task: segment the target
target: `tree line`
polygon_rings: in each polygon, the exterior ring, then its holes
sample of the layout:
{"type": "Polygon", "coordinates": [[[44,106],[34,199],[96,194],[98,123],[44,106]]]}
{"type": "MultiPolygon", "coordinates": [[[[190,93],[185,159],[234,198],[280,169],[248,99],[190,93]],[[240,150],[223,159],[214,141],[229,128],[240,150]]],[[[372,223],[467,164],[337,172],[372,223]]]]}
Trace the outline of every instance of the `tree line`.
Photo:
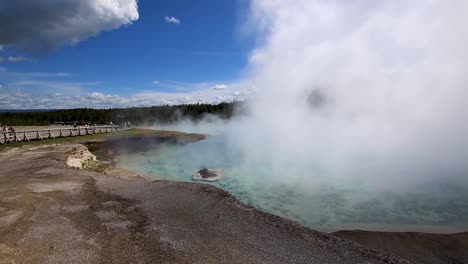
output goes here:
{"type": "Polygon", "coordinates": [[[191,104],[144,107],[121,108],[103,109],[84,108],[60,110],[42,111],[8,111],[0,112],[0,124],[5,125],[19,126],[22,125],[47,125],[63,123],[92,124],[123,124],[128,121],[133,125],[167,124],[176,122],[184,119],[188,119],[195,122],[201,120],[207,115],[211,114],[223,119],[228,119],[232,117],[237,110],[242,104],[242,102],[232,102],[230,103],[222,103],[214,105],[210,104],[191,104]]]}

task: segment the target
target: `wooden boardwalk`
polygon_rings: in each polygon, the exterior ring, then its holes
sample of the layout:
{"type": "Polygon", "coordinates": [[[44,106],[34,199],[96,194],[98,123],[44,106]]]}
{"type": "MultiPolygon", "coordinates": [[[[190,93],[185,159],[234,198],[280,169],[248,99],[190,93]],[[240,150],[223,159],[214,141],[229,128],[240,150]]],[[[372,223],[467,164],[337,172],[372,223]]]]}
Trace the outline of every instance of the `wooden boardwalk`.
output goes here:
{"type": "Polygon", "coordinates": [[[112,125],[108,125],[106,126],[92,126],[84,127],[86,126],[74,127],[64,127],[47,129],[31,130],[25,130],[10,132],[0,132],[0,144],[3,144],[13,142],[24,142],[36,140],[40,140],[54,138],[72,137],[77,136],[93,134],[100,133],[106,133],[115,132],[120,130],[120,126],[112,125]]]}

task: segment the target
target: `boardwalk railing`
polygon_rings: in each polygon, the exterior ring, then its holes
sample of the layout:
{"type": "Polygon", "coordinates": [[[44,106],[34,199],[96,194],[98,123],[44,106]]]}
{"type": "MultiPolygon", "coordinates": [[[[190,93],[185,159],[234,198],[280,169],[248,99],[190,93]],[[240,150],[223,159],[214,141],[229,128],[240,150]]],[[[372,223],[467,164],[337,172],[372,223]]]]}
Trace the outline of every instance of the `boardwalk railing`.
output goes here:
{"type": "Polygon", "coordinates": [[[56,128],[33,130],[25,130],[10,132],[6,132],[0,131],[0,144],[3,144],[11,142],[21,142],[35,140],[40,140],[54,138],[70,137],[100,133],[108,133],[118,131],[120,130],[120,126],[112,125],[106,126],[92,126],[70,127],[56,128]]]}

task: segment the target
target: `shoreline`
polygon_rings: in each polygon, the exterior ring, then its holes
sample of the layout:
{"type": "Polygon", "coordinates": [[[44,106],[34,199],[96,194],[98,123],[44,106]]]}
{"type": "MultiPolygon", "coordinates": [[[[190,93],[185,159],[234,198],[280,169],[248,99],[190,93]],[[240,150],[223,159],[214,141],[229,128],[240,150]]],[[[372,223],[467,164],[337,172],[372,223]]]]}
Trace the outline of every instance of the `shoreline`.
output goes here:
{"type": "MultiPolygon", "coordinates": [[[[336,232],[345,231],[360,231],[381,232],[404,233],[416,233],[439,234],[455,234],[468,232],[468,223],[460,223],[448,225],[430,225],[408,224],[379,224],[357,223],[351,223],[349,224],[344,224],[336,226],[330,226],[322,227],[324,226],[307,227],[312,229],[331,234],[336,232]]],[[[137,177],[139,177],[149,182],[157,181],[180,182],[178,181],[163,179],[156,179],[150,176],[135,170],[115,164],[109,164],[114,171],[118,171],[122,173],[130,173],[137,177]]],[[[179,144],[181,145],[203,140],[211,135],[206,134],[188,133],[186,133],[194,138],[186,137],[182,141],[175,143],[173,139],[170,144],[179,144]]],[[[113,150],[111,154],[107,153],[105,155],[105,160],[103,161],[97,156],[98,161],[104,162],[107,160],[114,158],[118,156],[113,150]]],[[[93,141],[84,143],[82,144],[88,148],[90,143],[102,143],[102,141],[93,141]]],[[[185,183],[195,183],[206,184],[208,183],[200,182],[188,181],[185,183]]],[[[260,209],[253,206],[257,210],[264,211],[260,209]]],[[[183,134],[187,134],[184,132],[177,132],[183,134]]],[[[105,148],[105,146],[98,146],[101,148],[105,148]]],[[[296,222],[288,218],[284,218],[292,221],[296,222]]],[[[221,190],[219,187],[212,186],[221,190]]],[[[114,140],[121,140],[119,139],[111,139],[114,140]]],[[[92,150],[91,153],[95,154],[92,150]]]]}
{"type": "Polygon", "coordinates": [[[322,232],[330,233],[334,233],[342,231],[358,231],[375,232],[398,233],[419,233],[434,234],[447,235],[463,233],[468,233],[468,224],[440,225],[429,225],[407,224],[373,224],[357,223],[355,224],[347,224],[341,225],[334,227],[329,227],[323,228],[317,227],[316,229],[322,232]]]}
{"type": "MultiPolygon", "coordinates": [[[[468,232],[468,223],[459,223],[447,225],[431,225],[409,224],[379,224],[357,223],[351,223],[349,224],[345,224],[334,226],[317,226],[307,227],[312,229],[327,233],[332,233],[342,231],[355,231],[353,230],[361,231],[405,233],[411,232],[434,234],[452,234],[468,232]]],[[[153,181],[162,181],[179,182],[179,181],[164,179],[158,179],[145,174],[117,164],[110,164],[115,169],[124,172],[129,172],[150,182],[153,181]]],[[[181,141],[176,143],[173,139],[170,144],[181,144],[179,145],[187,144],[205,139],[212,135],[204,134],[188,133],[186,134],[194,137],[192,138],[186,137],[181,141]]],[[[105,153],[105,161],[119,156],[114,149],[111,153],[105,153]]],[[[87,142],[83,144],[87,147],[91,144],[97,142],[87,142]]],[[[187,181],[187,183],[194,183],[207,184],[202,182],[187,181]]],[[[178,132],[182,135],[186,132],[178,132]]],[[[98,146],[103,148],[107,146],[98,146]]],[[[286,219],[293,221],[295,221],[287,218],[286,219]]],[[[90,151],[95,154],[91,149],[90,151]]],[[[258,210],[262,210],[255,207],[258,210]]]]}

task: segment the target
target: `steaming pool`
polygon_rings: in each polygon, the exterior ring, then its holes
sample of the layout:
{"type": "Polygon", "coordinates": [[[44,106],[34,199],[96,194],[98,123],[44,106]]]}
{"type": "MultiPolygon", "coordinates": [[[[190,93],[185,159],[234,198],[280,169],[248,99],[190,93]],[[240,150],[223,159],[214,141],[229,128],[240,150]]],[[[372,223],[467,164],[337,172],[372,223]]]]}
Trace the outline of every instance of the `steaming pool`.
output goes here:
{"type": "MultiPolygon", "coordinates": [[[[402,191],[382,188],[376,189],[356,180],[328,177],[311,180],[309,175],[295,175],[291,177],[287,164],[270,164],[258,162],[250,163],[245,161],[242,154],[229,148],[224,136],[212,136],[205,140],[180,146],[165,145],[147,152],[127,154],[122,157],[122,163],[126,167],[154,179],[162,179],[186,182],[193,182],[192,177],[193,171],[203,168],[220,169],[224,171],[225,178],[215,182],[206,182],[229,192],[244,203],[260,209],[298,222],[309,227],[325,231],[355,228],[381,230],[443,232],[455,232],[468,229],[468,185],[465,179],[424,183],[415,188],[402,191]]],[[[316,173],[321,171],[310,164],[310,171],[316,173]]]]}

